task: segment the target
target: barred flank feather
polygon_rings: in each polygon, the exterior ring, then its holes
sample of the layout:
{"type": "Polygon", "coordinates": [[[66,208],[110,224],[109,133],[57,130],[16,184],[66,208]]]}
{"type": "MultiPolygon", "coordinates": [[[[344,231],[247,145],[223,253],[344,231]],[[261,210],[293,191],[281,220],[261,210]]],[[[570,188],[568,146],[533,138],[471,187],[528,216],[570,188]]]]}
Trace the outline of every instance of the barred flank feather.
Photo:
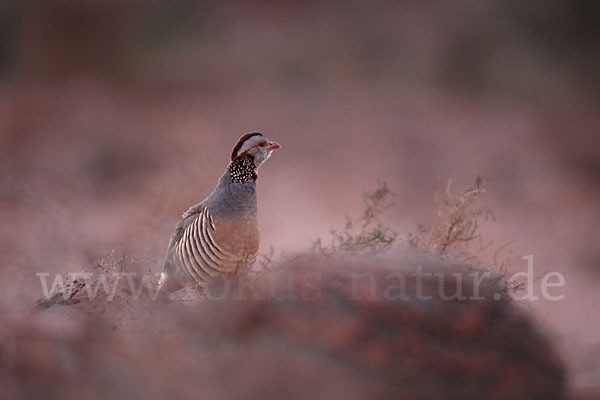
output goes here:
{"type": "Polygon", "coordinates": [[[214,223],[206,207],[205,206],[194,221],[187,226],[180,241],[176,244],[175,251],[175,257],[177,264],[184,269],[193,280],[199,284],[206,282],[212,277],[218,274],[228,274],[232,272],[232,266],[238,262],[239,257],[235,254],[219,246],[214,239],[213,234],[216,230],[214,223]]]}

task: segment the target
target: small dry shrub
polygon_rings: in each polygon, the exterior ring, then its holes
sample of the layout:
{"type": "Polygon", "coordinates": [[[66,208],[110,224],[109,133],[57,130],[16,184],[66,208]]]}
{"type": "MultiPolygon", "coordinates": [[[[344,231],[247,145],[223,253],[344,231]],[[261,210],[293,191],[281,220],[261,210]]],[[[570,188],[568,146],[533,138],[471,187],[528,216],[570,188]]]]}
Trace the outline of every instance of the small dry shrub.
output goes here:
{"type": "Polygon", "coordinates": [[[486,180],[477,175],[473,186],[457,194],[452,192],[451,188],[452,180],[448,181],[445,191],[441,191],[437,187],[435,196],[438,207],[437,218],[433,226],[419,225],[416,232],[408,235],[408,242],[411,247],[435,254],[442,255],[453,250],[463,252],[466,245],[477,239],[481,239],[481,235],[478,231],[480,219],[495,219],[494,215],[489,207],[476,204],[486,189],[486,180]]]}
{"type": "MultiPolygon", "coordinates": [[[[36,308],[44,309],[57,305],[66,305],[77,304],[89,297],[90,293],[98,293],[98,299],[105,301],[112,301],[111,292],[114,285],[118,285],[127,292],[131,292],[131,289],[124,287],[128,280],[127,274],[135,275],[138,271],[134,272],[132,267],[153,260],[136,260],[124,252],[120,255],[116,255],[116,250],[112,249],[104,256],[76,274],[69,274],[59,279],[55,288],[48,298],[42,297],[36,303],[36,308]]],[[[132,282],[135,288],[147,281],[151,282],[156,286],[159,274],[148,271],[136,276],[132,282]]]]}
{"type": "Polygon", "coordinates": [[[356,219],[346,215],[346,223],[344,229],[340,231],[332,229],[330,243],[326,244],[319,238],[313,243],[311,251],[313,254],[330,255],[342,253],[349,254],[373,254],[385,252],[391,248],[397,237],[397,232],[390,226],[382,222],[380,217],[382,213],[393,205],[390,199],[393,194],[386,183],[379,181],[378,186],[373,192],[364,192],[363,197],[365,208],[362,215],[356,219]]]}
{"type": "Polygon", "coordinates": [[[497,281],[503,284],[506,290],[516,291],[520,289],[521,285],[514,282],[508,287],[507,268],[511,262],[511,254],[506,250],[512,241],[498,245],[494,240],[485,240],[480,230],[481,223],[487,221],[495,221],[495,216],[491,208],[482,201],[487,188],[487,180],[478,174],[471,186],[462,191],[456,191],[452,189],[452,180],[449,180],[443,191],[436,187],[435,198],[437,205],[437,215],[432,225],[418,225],[415,232],[409,232],[403,239],[409,249],[420,254],[425,254],[457,264],[465,265],[474,270],[485,270],[490,271],[497,281]],[[492,256],[489,261],[485,261],[487,252],[491,252],[492,256]]]}

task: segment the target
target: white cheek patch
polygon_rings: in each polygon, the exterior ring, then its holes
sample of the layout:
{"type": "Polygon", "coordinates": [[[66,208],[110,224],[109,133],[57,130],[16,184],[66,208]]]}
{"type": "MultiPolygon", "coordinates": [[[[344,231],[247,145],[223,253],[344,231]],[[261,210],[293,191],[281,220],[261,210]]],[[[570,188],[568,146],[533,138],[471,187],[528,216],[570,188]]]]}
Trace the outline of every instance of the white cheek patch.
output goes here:
{"type": "Polygon", "coordinates": [[[265,149],[260,149],[260,151],[254,153],[254,161],[257,168],[259,168],[265,162],[270,158],[272,151],[269,151],[265,149]]]}
{"type": "Polygon", "coordinates": [[[263,161],[263,162],[267,161],[271,156],[272,155],[272,151],[268,151],[267,150],[266,155],[263,161]]]}
{"type": "Polygon", "coordinates": [[[263,136],[253,136],[244,142],[238,151],[236,155],[237,156],[238,156],[246,151],[250,148],[257,145],[262,141],[266,140],[267,139],[263,136]]]}

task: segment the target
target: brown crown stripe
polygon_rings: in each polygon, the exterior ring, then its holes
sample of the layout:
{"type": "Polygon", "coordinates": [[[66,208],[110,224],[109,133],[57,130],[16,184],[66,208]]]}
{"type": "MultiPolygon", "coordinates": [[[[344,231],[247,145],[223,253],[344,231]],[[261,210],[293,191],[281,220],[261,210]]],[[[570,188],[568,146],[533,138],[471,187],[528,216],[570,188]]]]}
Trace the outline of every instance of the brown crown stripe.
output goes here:
{"type": "Polygon", "coordinates": [[[261,135],[263,135],[259,132],[248,132],[241,136],[238,140],[233,149],[231,156],[231,160],[234,160],[237,154],[237,153],[240,149],[245,141],[254,136],[261,135]]]}

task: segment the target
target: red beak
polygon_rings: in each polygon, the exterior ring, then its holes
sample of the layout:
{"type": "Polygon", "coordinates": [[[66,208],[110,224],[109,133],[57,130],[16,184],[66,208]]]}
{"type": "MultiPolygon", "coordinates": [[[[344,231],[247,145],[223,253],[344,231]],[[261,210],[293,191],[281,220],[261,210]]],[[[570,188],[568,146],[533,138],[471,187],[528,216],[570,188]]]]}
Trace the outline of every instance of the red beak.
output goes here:
{"type": "Polygon", "coordinates": [[[280,144],[279,144],[276,142],[269,142],[269,145],[268,150],[272,150],[281,148],[280,144]]]}

